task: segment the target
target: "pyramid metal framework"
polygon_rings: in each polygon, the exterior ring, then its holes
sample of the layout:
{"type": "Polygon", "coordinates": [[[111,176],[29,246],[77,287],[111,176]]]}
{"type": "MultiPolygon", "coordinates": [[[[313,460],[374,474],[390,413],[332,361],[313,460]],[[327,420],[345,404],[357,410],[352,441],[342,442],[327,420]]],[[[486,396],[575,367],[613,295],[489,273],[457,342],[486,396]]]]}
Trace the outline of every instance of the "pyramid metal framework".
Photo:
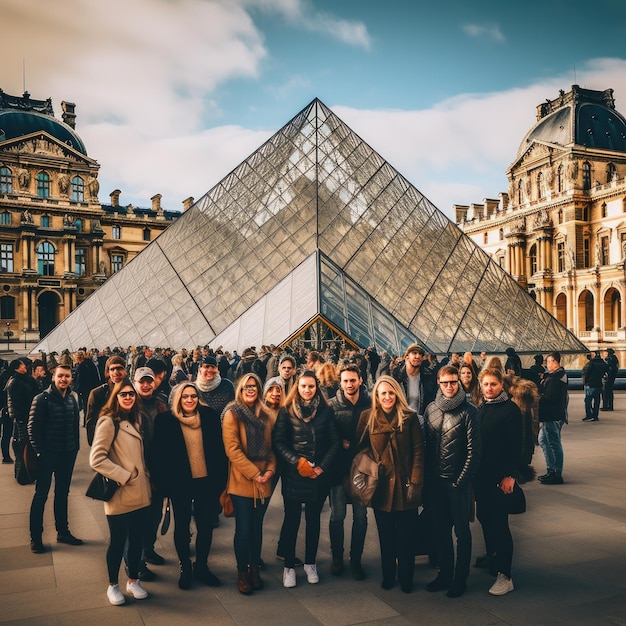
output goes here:
{"type": "Polygon", "coordinates": [[[320,320],[357,346],[373,345],[399,355],[415,340],[434,353],[473,351],[502,352],[510,345],[523,354],[549,351],[584,352],[586,348],[402,176],[317,98],[189,209],[129,263],[106,282],[39,343],[37,348],[48,352],[65,348],[139,345],[185,347],[208,344],[241,351],[249,345],[284,344],[320,320]]]}

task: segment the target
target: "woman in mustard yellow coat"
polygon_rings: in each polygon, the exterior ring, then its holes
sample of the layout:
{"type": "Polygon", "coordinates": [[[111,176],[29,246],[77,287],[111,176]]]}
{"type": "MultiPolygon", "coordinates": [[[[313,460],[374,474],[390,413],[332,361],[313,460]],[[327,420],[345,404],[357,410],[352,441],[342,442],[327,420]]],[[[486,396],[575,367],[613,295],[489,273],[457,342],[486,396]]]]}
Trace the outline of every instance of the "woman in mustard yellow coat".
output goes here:
{"type": "Polygon", "coordinates": [[[272,449],[272,430],[275,419],[265,407],[261,400],[263,387],[260,379],[254,374],[243,375],[238,383],[235,400],[225,408],[222,429],[225,450],[229,460],[229,472],[227,488],[233,503],[236,524],[234,546],[238,573],[237,582],[239,591],[246,595],[263,587],[259,572],[261,553],[263,519],[276,482],[276,458],[272,449]]]}

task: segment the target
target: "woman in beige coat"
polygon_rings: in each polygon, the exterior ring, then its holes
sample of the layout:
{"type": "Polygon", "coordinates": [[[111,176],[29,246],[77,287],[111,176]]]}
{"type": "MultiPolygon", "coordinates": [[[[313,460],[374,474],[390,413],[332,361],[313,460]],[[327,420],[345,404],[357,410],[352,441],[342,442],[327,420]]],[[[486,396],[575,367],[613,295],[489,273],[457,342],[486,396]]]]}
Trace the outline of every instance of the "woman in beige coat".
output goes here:
{"type": "Polygon", "coordinates": [[[125,599],[119,588],[118,575],[126,541],[128,541],[128,564],[129,578],[125,589],[136,599],[145,599],[148,595],[141,585],[138,575],[141,557],[143,536],[151,493],[150,482],[146,469],[140,423],[140,402],[130,381],[128,377],[114,387],[97,423],[90,455],[90,465],[94,470],[118,483],[119,487],[110,501],[103,503],[110,531],[110,540],[106,556],[109,577],[108,598],[113,605],[124,605],[125,599]]]}
{"type": "Polygon", "coordinates": [[[416,413],[409,408],[403,392],[398,382],[389,376],[381,376],[376,382],[372,391],[372,408],[362,413],[357,426],[357,440],[361,442],[360,448],[369,447],[375,460],[379,462],[379,482],[371,503],[375,516],[379,538],[383,579],[381,585],[383,589],[390,589],[394,586],[397,574],[402,591],[409,593],[413,586],[414,552],[413,546],[417,509],[420,504],[423,479],[424,451],[422,432],[416,413]]]}
{"type": "Polygon", "coordinates": [[[261,554],[263,521],[276,481],[276,458],[272,448],[272,429],[276,418],[266,408],[262,402],[262,384],[260,378],[254,374],[246,374],[240,380],[237,387],[235,400],[226,407],[222,427],[225,451],[229,459],[229,472],[227,490],[233,502],[236,523],[234,546],[238,573],[237,582],[239,591],[246,595],[263,587],[259,572],[261,554]]]}

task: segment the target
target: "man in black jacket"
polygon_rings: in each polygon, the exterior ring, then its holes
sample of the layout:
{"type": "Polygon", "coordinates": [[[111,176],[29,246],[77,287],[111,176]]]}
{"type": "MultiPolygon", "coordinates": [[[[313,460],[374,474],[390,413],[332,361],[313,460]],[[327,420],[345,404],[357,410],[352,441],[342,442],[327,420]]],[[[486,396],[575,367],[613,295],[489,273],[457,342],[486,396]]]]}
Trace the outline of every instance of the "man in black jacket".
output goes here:
{"type": "Polygon", "coordinates": [[[458,369],[447,364],[438,371],[439,389],[435,399],[426,409],[424,420],[426,461],[425,500],[432,512],[438,547],[439,563],[439,575],[425,587],[430,592],[448,588],[447,597],[459,597],[464,593],[470,565],[472,543],[469,519],[471,484],[480,462],[481,448],[481,436],[477,409],[466,400],[465,391],[460,387],[458,369]],[[453,527],[457,540],[457,556],[455,565],[451,532],[453,527]]]}
{"type": "Polygon", "coordinates": [[[608,367],[601,357],[600,352],[594,352],[592,357],[584,367],[582,371],[582,381],[584,386],[585,396],[584,400],[585,410],[585,416],[581,421],[598,421],[599,417],[600,399],[602,388],[603,379],[608,371],[608,367]]]}
{"type": "Polygon", "coordinates": [[[74,466],[79,448],[79,408],[76,396],[70,389],[72,375],[70,363],[60,363],[55,367],[51,384],[47,391],[37,395],[32,402],[28,424],[28,434],[30,442],[38,458],[38,471],[35,492],[30,511],[31,552],[38,554],[46,552],[42,541],[44,511],[53,476],[55,477],[54,511],[57,534],[57,542],[72,545],[80,545],[84,542],[70,534],[68,523],[68,497],[74,466]]]}
{"type": "Polygon", "coordinates": [[[425,408],[435,398],[436,388],[434,384],[434,378],[431,374],[429,366],[424,360],[425,352],[423,348],[417,344],[412,344],[405,350],[404,363],[394,371],[394,378],[401,384],[409,406],[416,411],[421,425],[423,425],[423,416],[425,408]]]}
{"type": "MultiPolygon", "coordinates": [[[[343,481],[349,474],[352,462],[357,450],[356,429],[361,413],[365,410],[371,408],[371,401],[363,382],[360,369],[356,364],[349,364],[340,369],[340,388],[329,403],[335,414],[335,418],[342,444],[335,466],[333,484],[330,490],[329,500],[331,509],[329,527],[332,557],[331,574],[339,576],[343,571],[344,533],[344,522],[346,515],[347,500],[343,481]]],[[[350,555],[350,566],[352,575],[355,580],[361,580],[366,577],[361,564],[361,560],[367,528],[367,508],[353,501],[352,506],[353,516],[350,555]]]]}

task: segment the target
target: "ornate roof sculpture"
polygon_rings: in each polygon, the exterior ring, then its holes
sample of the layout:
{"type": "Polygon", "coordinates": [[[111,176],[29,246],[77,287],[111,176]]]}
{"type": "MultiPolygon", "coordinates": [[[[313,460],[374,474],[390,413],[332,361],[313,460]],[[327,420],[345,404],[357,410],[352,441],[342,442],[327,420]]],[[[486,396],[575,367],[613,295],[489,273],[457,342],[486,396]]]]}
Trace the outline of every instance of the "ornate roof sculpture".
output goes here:
{"type": "Polygon", "coordinates": [[[67,347],[146,344],[177,347],[204,344],[239,350],[251,345],[287,343],[319,320],[357,346],[373,345],[399,355],[415,340],[431,352],[470,351],[502,352],[510,345],[521,353],[548,351],[579,352],[586,348],[404,178],[317,98],[204,196],[119,272],[112,276],[39,344],[38,349],[50,351],[67,347]]]}

